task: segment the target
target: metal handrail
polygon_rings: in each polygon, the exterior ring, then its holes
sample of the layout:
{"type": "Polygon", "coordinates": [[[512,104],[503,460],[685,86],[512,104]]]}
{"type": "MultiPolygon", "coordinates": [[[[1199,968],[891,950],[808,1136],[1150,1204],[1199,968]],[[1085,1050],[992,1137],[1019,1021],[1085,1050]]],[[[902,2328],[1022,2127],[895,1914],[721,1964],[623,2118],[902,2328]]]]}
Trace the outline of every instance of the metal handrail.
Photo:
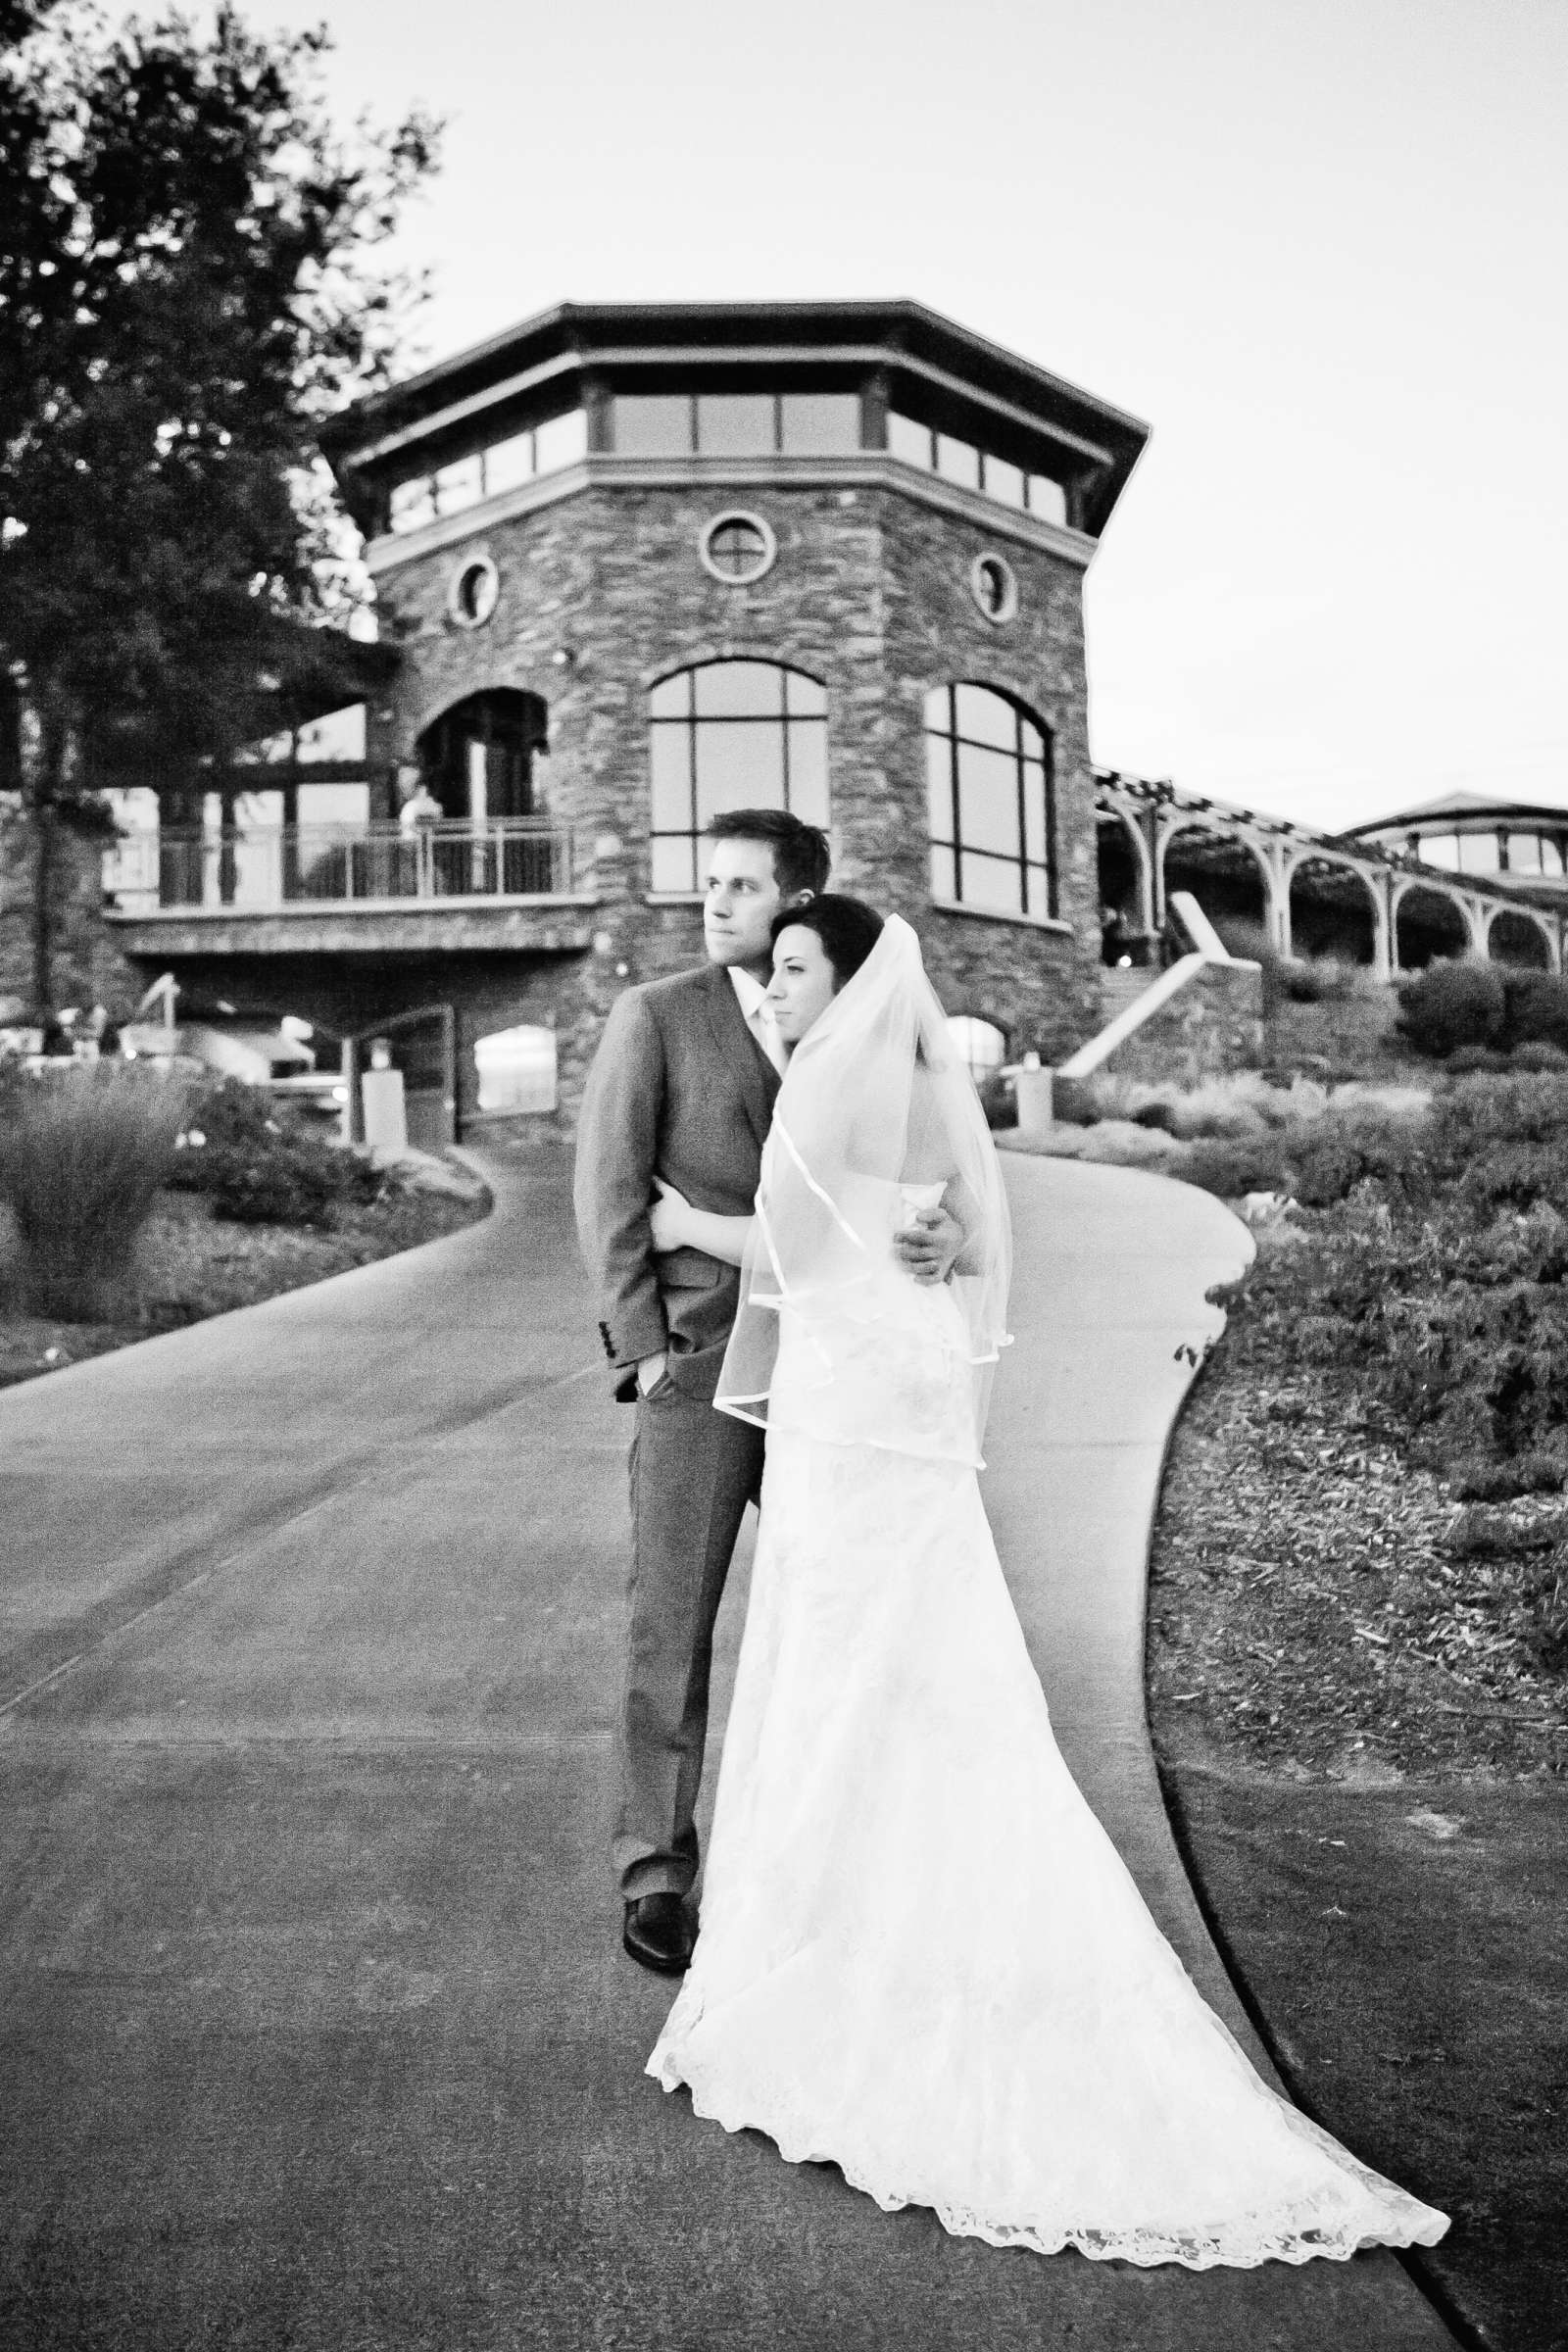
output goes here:
{"type": "Polygon", "coordinates": [[[578,865],[573,832],[540,816],[421,820],[412,826],[381,821],[213,830],[169,830],[123,838],[105,855],[105,889],[122,913],[219,908],[241,913],[263,913],[296,906],[420,905],[460,899],[489,901],[563,897],[573,893],[578,865]]]}

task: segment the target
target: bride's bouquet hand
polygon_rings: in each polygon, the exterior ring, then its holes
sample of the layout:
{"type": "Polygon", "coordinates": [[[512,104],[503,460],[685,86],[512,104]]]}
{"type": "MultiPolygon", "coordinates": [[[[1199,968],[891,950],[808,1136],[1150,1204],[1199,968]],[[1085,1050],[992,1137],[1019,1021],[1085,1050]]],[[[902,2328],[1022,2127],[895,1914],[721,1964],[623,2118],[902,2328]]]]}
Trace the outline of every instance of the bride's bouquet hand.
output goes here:
{"type": "Polygon", "coordinates": [[[677,1190],[656,1176],[654,1180],[656,1197],[649,1211],[654,1253],[665,1253],[687,1246],[688,1229],[684,1221],[690,1210],[690,1203],[677,1190]]]}

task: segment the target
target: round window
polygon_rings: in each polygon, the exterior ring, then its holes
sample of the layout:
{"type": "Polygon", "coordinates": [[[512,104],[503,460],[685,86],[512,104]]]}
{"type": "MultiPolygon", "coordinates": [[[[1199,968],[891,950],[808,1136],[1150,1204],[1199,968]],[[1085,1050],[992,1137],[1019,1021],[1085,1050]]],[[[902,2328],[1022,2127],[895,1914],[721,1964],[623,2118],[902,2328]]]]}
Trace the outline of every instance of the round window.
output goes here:
{"type": "Polygon", "coordinates": [[[471,560],[459,570],[453,580],[449,596],[449,609],[452,618],[461,626],[475,627],[487,621],[494,612],[499,599],[500,583],[497,567],[491,559],[487,556],[471,560]]]}
{"type": "Polygon", "coordinates": [[[976,559],[970,573],[971,594],[985,617],[996,624],[1012,618],[1017,610],[1018,594],[1016,578],[1009,564],[1002,557],[987,555],[976,559]]]}
{"type": "Polygon", "coordinates": [[[711,576],[727,585],[747,585],[762,577],[772,565],[777,552],[775,536],[766,521],[755,514],[734,512],[721,514],[707,525],[698,544],[701,561],[711,576]]]}

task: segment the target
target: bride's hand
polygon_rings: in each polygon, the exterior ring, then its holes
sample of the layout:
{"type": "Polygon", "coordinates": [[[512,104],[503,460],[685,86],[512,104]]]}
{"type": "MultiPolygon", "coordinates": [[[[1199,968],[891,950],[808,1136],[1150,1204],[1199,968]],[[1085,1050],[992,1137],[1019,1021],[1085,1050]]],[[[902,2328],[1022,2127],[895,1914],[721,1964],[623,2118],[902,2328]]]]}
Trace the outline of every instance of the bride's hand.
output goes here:
{"type": "Polygon", "coordinates": [[[683,1220],[691,1204],[676,1189],[655,1176],[656,1197],[650,1211],[653,1250],[657,1253],[664,1253],[686,1246],[686,1229],[683,1220]]]}

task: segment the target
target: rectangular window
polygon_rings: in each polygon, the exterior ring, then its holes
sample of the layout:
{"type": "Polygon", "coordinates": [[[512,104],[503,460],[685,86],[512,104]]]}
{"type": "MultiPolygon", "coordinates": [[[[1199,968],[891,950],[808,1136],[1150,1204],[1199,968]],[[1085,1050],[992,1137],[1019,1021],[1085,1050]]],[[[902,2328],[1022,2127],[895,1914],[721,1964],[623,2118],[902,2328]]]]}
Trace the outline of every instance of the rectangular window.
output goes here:
{"type": "Polygon", "coordinates": [[[692,825],[692,788],[690,772],[690,732],[684,725],[654,724],[651,730],[651,794],[653,829],[658,832],[689,831],[692,825]]]}
{"type": "Polygon", "coordinates": [[[1503,845],[1507,871],[1538,874],[1542,871],[1542,838],[1538,835],[1523,833],[1511,833],[1503,836],[1503,845]]]}
{"type": "Polygon", "coordinates": [[[1044,770],[1033,762],[1025,762],[1023,769],[1023,794],[1025,817],[1025,855],[1030,861],[1044,865],[1048,858],[1047,825],[1047,787],[1044,770]]]}
{"type": "Polygon", "coordinates": [[[1460,865],[1460,851],[1458,839],[1453,834],[1426,836],[1420,840],[1418,854],[1422,861],[1445,870],[1457,871],[1460,865]]]}
{"type": "Polygon", "coordinates": [[[690,395],[665,396],[617,396],[612,403],[612,436],[616,455],[651,458],[688,456],[693,450],[693,404],[690,395]]]}
{"type": "Polygon", "coordinates": [[[959,754],[965,872],[970,849],[1017,858],[1020,851],[1019,801],[1019,766],[1014,755],[964,745],[959,754]]]}
{"type": "Polygon", "coordinates": [[[976,854],[965,848],[962,862],[963,904],[1003,912],[1017,913],[1022,910],[1022,900],[1020,868],[1016,861],[976,854]]]}
{"type": "Polygon", "coordinates": [[[585,458],[587,450],[587,414],[578,408],[538,425],[534,437],[537,473],[543,474],[558,470],[585,458]]]}
{"type": "Polygon", "coordinates": [[[926,740],[928,814],[930,835],[935,842],[951,844],[954,838],[954,805],[952,771],[952,745],[948,737],[927,733],[926,740]]]}
{"type": "Polygon", "coordinates": [[[534,471],[534,434],[526,431],[492,446],[484,454],[484,484],[487,497],[497,495],[532,478],[534,471]]]}
{"type": "Polygon", "coordinates": [[[820,723],[812,722],[791,724],[788,729],[789,804],[791,811],[805,822],[826,829],[828,822],[828,787],[826,731],[820,723]]]}
{"type": "Polygon", "coordinates": [[[483,495],[482,458],[476,453],[438,469],[434,477],[434,493],[437,512],[443,515],[462,511],[477,503],[483,495]]]}
{"type": "Polygon", "coordinates": [[[1001,460],[986,455],[983,485],[987,495],[1015,508],[1022,509],[1026,503],[1026,478],[1020,469],[1001,460]]]}
{"type": "Polygon", "coordinates": [[[951,848],[934,844],[931,850],[931,886],[933,898],[941,902],[956,903],[957,896],[954,853],[951,848]]]}
{"type": "Polygon", "coordinates": [[[1541,856],[1541,870],[1544,875],[1560,876],[1564,869],[1563,847],[1559,838],[1542,836],[1540,844],[1541,856]]]}
{"type": "Polygon", "coordinates": [[[787,454],[816,455],[852,454],[860,447],[860,402],[857,393],[784,394],[781,399],[781,449],[787,454]]]}
{"type": "Polygon", "coordinates": [[[1062,485],[1040,475],[1030,475],[1028,484],[1030,512],[1048,521],[1064,526],[1067,522],[1066,495],[1062,485]]]}
{"type": "Polygon", "coordinates": [[[671,838],[654,837],[651,844],[652,859],[651,883],[655,893],[689,892],[697,889],[696,847],[690,835],[671,838]]]}
{"type": "Polygon", "coordinates": [[[784,806],[783,732],[776,720],[739,720],[699,731],[697,738],[697,823],[701,829],[715,814],[732,808],[784,806]]]}
{"type": "Polygon", "coordinates": [[[929,471],[933,465],[932,436],[929,428],[890,411],[887,417],[887,443],[889,455],[929,471]]]}
{"type": "Polygon", "coordinates": [[[436,510],[432,487],[428,477],[421,476],[396,485],[390,494],[390,527],[393,533],[404,533],[419,529],[435,519],[436,510]]]}
{"type": "Polygon", "coordinates": [[[773,454],[775,446],[775,406],[772,394],[701,395],[697,399],[697,448],[704,456],[750,456],[773,454]]]}
{"type": "Polygon", "coordinates": [[[980,453],[970,444],[939,432],[936,438],[936,470],[946,478],[978,489],[980,481],[980,453]]]}

